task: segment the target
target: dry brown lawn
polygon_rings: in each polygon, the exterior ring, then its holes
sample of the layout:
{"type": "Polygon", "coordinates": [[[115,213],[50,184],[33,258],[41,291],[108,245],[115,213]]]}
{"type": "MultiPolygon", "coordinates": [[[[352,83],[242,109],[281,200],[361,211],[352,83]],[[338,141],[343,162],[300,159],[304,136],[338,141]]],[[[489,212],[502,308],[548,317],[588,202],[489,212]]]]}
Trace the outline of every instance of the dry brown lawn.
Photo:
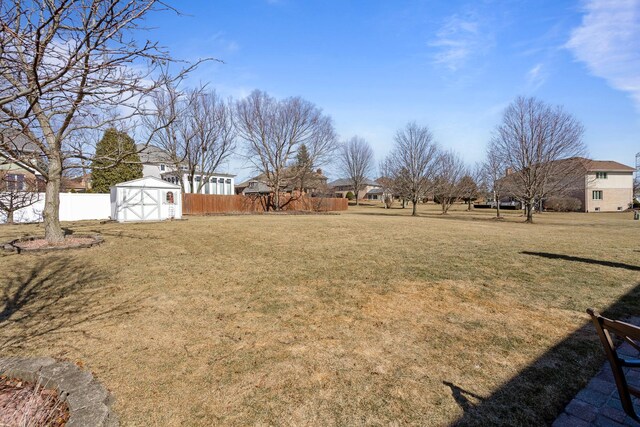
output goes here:
{"type": "MultiPolygon", "coordinates": [[[[74,232],[101,232],[107,241],[100,247],[54,254],[0,254],[0,355],[48,355],[82,362],[112,390],[123,425],[145,426],[274,425],[539,425],[549,422],[602,364],[603,357],[584,310],[591,305],[617,318],[637,314],[640,308],[640,223],[629,214],[541,214],[528,226],[516,212],[503,222],[491,220],[492,212],[464,212],[461,207],[444,217],[433,207],[421,206],[420,217],[410,218],[410,210],[369,207],[352,207],[341,215],[190,217],[187,221],[143,224],[81,222],[66,225],[74,232]]],[[[43,232],[37,225],[0,226],[0,241],[43,232]]]]}

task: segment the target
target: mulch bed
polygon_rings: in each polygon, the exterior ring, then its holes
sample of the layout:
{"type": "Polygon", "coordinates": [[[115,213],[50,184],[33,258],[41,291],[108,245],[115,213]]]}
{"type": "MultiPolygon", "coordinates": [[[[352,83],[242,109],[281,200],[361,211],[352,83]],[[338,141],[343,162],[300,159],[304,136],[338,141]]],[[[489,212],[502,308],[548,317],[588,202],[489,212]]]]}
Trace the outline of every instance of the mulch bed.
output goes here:
{"type": "Polygon", "coordinates": [[[67,404],[60,401],[56,391],[44,389],[39,385],[11,378],[0,376],[0,426],[28,426],[33,427],[46,426],[59,427],[64,426],[69,418],[69,412],[67,404]]]}
{"type": "Polygon", "coordinates": [[[15,240],[7,244],[0,245],[0,249],[4,247],[5,250],[16,251],[19,253],[28,252],[35,252],[60,250],[82,248],[87,248],[103,243],[103,238],[99,235],[70,235],[66,236],[62,242],[56,243],[50,243],[43,237],[27,237],[15,240]]]}

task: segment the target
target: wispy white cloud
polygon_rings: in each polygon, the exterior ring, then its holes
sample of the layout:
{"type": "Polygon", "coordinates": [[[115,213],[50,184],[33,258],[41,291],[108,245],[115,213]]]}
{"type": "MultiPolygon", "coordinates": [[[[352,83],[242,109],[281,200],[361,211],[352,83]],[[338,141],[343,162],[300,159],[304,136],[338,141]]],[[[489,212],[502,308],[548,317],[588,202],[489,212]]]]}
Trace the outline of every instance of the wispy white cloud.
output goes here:
{"type": "Polygon", "coordinates": [[[574,29],[566,45],[578,60],[585,63],[591,73],[606,80],[611,87],[629,94],[635,102],[636,106],[640,111],[640,0],[588,0],[585,4],[585,12],[580,26],[574,29]]]}
{"type": "Polygon", "coordinates": [[[208,37],[194,42],[193,44],[201,48],[205,48],[208,50],[214,50],[218,52],[222,51],[227,54],[236,52],[240,49],[240,45],[235,40],[228,38],[225,32],[219,31],[212,34],[208,37]]]}
{"type": "Polygon", "coordinates": [[[526,73],[527,91],[533,92],[539,88],[544,84],[547,79],[549,74],[546,69],[545,65],[542,63],[537,63],[526,73]]]}
{"type": "Polygon", "coordinates": [[[474,16],[462,17],[457,14],[455,14],[446,19],[444,23],[436,33],[435,39],[429,42],[429,46],[433,47],[436,51],[433,57],[434,63],[444,66],[452,71],[456,71],[463,67],[472,58],[486,53],[494,44],[493,35],[482,24],[481,20],[474,16]]]}

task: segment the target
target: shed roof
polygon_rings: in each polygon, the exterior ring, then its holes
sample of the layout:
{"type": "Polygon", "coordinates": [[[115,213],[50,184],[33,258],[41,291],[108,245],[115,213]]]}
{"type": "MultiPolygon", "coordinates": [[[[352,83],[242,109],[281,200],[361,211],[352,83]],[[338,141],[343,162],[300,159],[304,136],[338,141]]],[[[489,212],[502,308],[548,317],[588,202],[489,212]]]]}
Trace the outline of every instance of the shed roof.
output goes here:
{"type": "Polygon", "coordinates": [[[180,190],[182,188],[178,185],[176,185],[155,177],[145,177],[137,179],[116,184],[112,187],[120,188],[124,187],[131,188],[157,188],[176,189],[180,190]]]}

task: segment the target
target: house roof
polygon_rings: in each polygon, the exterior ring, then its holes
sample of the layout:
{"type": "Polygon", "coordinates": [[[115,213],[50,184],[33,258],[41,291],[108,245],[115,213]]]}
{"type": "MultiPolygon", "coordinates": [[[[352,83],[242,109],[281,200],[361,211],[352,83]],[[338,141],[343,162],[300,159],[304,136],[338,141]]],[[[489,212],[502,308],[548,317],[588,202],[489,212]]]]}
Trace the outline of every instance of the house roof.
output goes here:
{"type": "Polygon", "coordinates": [[[34,154],[39,152],[39,147],[30,140],[22,133],[19,130],[6,128],[0,131],[0,148],[4,148],[9,151],[34,154]]]}
{"type": "Polygon", "coordinates": [[[607,160],[596,160],[584,159],[587,171],[592,172],[634,172],[635,169],[615,161],[607,160]]]}
{"type": "Polygon", "coordinates": [[[375,188],[367,192],[367,194],[375,195],[384,194],[384,190],[381,188],[375,188]]]}
{"type": "Polygon", "coordinates": [[[37,145],[31,141],[23,134],[17,130],[5,128],[0,131],[0,164],[15,164],[21,168],[38,175],[40,173],[35,169],[35,165],[46,167],[42,161],[43,155],[37,145]]]}
{"type": "MultiPolygon", "coordinates": [[[[345,186],[353,186],[353,182],[351,179],[345,178],[341,178],[336,180],[329,183],[327,184],[332,187],[345,186]]],[[[381,187],[381,185],[375,181],[368,179],[364,179],[366,180],[362,183],[367,186],[381,187]]]]}
{"type": "MultiPolygon", "coordinates": [[[[228,178],[232,178],[236,176],[237,175],[225,173],[212,172],[214,173],[204,173],[196,172],[196,176],[201,176],[199,177],[205,176],[209,178],[220,177],[228,178]]],[[[165,172],[161,174],[162,177],[169,176],[187,175],[187,171],[168,171],[170,172],[165,172]]]]}
{"type": "Polygon", "coordinates": [[[159,147],[152,145],[136,144],[136,149],[139,153],[141,163],[153,164],[164,163],[171,163],[171,159],[168,153],[164,150],[159,147]]]}
{"type": "MultiPolygon", "coordinates": [[[[633,173],[635,169],[615,161],[607,160],[594,160],[581,157],[573,157],[571,158],[561,159],[550,162],[563,170],[572,170],[568,168],[580,168],[581,173],[596,172],[616,172],[633,173]]],[[[513,172],[507,172],[507,175],[501,179],[507,178],[515,173],[513,172]]]]}
{"type": "MultiPolygon", "coordinates": [[[[141,163],[146,164],[172,164],[173,162],[170,155],[166,151],[159,147],[152,145],[136,144],[136,149],[139,153],[141,163]]],[[[208,173],[197,173],[201,175],[226,177],[234,177],[237,175],[225,173],[220,173],[215,171],[208,173]]],[[[166,174],[178,175],[178,171],[169,171],[171,172],[166,172],[166,174]]],[[[184,161],[182,165],[187,165],[184,161]]]]}
{"type": "Polygon", "coordinates": [[[110,188],[116,187],[118,188],[122,187],[145,188],[158,188],[181,189],[180,185],[176,185],[155,177],[146,177],[137,179],[116,184],[110,188]]]}
{"type": "Polygon", "coordinates": [[[262,182],[256,181],[251,181],[256,183],[256,185],[252,187],[248,186],[245,187],[244,192],[246,194],[256,194],[271,193],[272,191],[270,187],[266,184],[262,182]]]}

